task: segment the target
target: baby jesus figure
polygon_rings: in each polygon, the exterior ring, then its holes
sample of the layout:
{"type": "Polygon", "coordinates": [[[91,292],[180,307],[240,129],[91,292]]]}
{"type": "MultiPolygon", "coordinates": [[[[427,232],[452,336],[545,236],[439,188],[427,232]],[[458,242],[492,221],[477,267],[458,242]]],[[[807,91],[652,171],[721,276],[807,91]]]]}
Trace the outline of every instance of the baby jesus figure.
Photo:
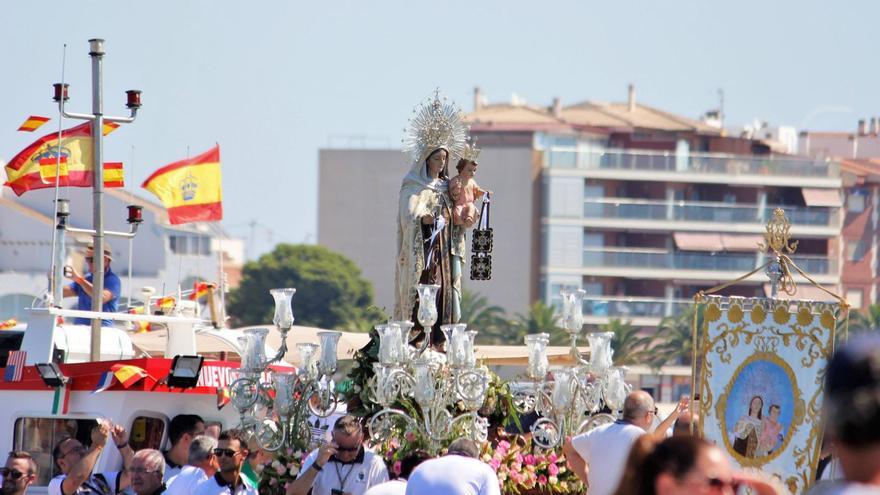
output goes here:
{"type": "Polygon", "coordinates": [[[762,418],[762,430],[757,447],[757,456],[764,456],[769,455],[775,448],[782,435],[781,434],[782,425],[779,421],[781,409],[779,405],[774,404],[769,407],[769,417],[762,418]]]}
{"type": "Polygon", "coordinates": [[[449,193],[454,203],[453,214],[453,224],[471,228],[476,222],[478,218],[478,212],[474,202],[483,197],[484,194],[492,192],[481,189],[473,178],[476,172],[478,166],[477,162],[464,159],[460,159],[456,167],[459,174],[451,179],[449,187],[449,193]]]}

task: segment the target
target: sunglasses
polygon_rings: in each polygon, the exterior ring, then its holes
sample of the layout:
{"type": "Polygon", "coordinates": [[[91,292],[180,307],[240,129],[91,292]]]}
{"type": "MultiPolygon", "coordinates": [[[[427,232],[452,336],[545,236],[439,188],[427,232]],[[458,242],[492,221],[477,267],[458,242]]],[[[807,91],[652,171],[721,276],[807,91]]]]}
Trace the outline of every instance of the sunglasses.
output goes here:
{"type": "Polygon", "coordinates": [[[27,474],[25,473],[7,468],[0,468],[0,475],[4,478],[9,478],[13,480],[17,480],[21,478],[27,474]]]}
{"type": "Polygon", "coordinates": [[[356,452],[358,451],[360,447],[359,446],[351,447],[340,447],[342,446],[336,448],[337,452],[343,453],[346,452],[356,452]]]}
{"type": "Polygon", "coordinates": [[[232,457],[238,453],[240,451],[232,450],[234,449],[215,448],[213,452],[217,457],[221,457],[225,455],[225,456],[232,457]]]}

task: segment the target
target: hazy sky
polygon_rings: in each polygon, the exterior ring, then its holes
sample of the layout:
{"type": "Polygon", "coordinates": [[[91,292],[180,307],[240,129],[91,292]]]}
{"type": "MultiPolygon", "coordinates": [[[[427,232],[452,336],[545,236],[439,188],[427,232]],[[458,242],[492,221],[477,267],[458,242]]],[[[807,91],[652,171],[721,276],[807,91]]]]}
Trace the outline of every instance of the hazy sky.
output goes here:
{"type": "MultiPolygon", "coordinates": [[[[225,228],[246,239],[249,221],[257,220],[255,252],[264,252],[276,242],[314,242],[317,235],[317,149],[362,144],[350,136],[366,136],[366,146],[397,146],[411,108],[438,85],[467,111],[472,109],[472,87],[481,85],[490,102],[509,101],[513,92],[531,103],[546,105],[557,95],[565,104],[583,100],[624,101],[628,82],[636,85],[638,101],[693,118],[718,104],[718,88],[724,88],[727,124],[740,126],[756,118],[800,128],[854,130],[858,118],[880,114],[877,91],[880,73],[876,58],[880,3],[811,1],[551,1],[283,1],[33,1],[4,1],[0,34],[0,158],[7,160],[41,134],[57,129],[57,110],[51,99],[51,84],[60,80],[63,43],[68,44],[66,80],[71,84],[70,111],[91,110],[88,38],[105,38],[105,113],[124,115],[124,89],[143,89],[144,106],[137,121],[107,138],[106,160],[125,162],[137,186],[157,167],[203,151],[219,141],[223,164],[225,228]],[[29,113],[55,119],[34,135],[14,131],[29,113]]],[[[408,167],[401,161],[401,177],[408,167]]]]}

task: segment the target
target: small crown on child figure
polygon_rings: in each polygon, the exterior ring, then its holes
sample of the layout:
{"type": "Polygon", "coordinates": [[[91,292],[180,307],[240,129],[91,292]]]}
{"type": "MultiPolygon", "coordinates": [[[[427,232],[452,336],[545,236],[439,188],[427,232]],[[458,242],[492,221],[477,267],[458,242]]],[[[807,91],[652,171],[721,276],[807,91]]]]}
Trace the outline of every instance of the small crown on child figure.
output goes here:
{"type": "Polygon", "coordinates": [[[465,143],[461,158],[468,161],[476,163],[478,159],[481,149],[476,147],[477,138],[473,137],[471,142],[465,143]]]}

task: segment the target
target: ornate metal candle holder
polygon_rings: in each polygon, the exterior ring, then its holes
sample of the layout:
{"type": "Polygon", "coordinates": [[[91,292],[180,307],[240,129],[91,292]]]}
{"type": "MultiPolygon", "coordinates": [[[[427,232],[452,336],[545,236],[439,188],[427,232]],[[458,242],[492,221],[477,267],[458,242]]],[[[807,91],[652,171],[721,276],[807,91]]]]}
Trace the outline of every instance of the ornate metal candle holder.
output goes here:
{"type": "Polygon", "coordinates": [[[427,440],[429,450],[436,452],[453,434],[468,436],[479,441],[486,441],[488,423],[476,413],[485,400],[488,387],[488,370],[476,366],[474,348],[475,330],[468,331],[466,324],[441,325],[446,341],[446,355],[435,351],[429,343],[431,327],[437,320],[436,297],[438,286],[420,285],[417,288],[420,300],[417,316],[426,333],[425,343],[417,350],[409,345],[409,334],[413,323],[394,321],[376,327],[379,337],[379,362],[374,364],[375,380],[371,386],[371,392],[382,409],[371,417],[368,426],[371,438],[378,442],[403,434],[416,434],[427,440]],[[457,405],[465,411],[455,417],[450,411],[457,405]]]}
{"type": "Polygon", "coordinates": [[[612,366],[613,351],[611,347],[612,332],[587,334],[591,354],[589,362],[582,358],[577,347],[578,334],[583,326],[582,306],[585,290],[562,290],[563,307],[562,325],[570,335],[571,353],[575,361],[574,366],[553,371],[553,381],[548,381],[549,362],[546,354],[550,336],[545,333],[528,335],[524,338],[528,349],[529,364],[527,369],[529,384],[514,391],[515,406],[522,413],[535,411],[541,416],[531,427],[534,443],[542,448],[549,449],[558,446],[565,437],[581,433],[601,424],[615,419],[612,415],[598,413],[607,406],[614,413],[621,407],[630,387],[624,381],[626,368],[612,366]]]}
{"type": "Polygon", "coordinates": [[[310,343],[296,344],[300,357],[300,368],[293,372],[272,371],[270,365],[281,360],[287,352],[286,336],[293,324],[292,298],[296,291],[292,288],[270,290],[276,305],[273,321],[281,333],[281,346],[277,354],[269,359],[265,354],[265,342],[269,329],[263,328],[247,329],[239,340],[242,359],[240,368],[234,372],[234,380],[230,388],[231,401],[238,410],[241,418],[240,428],[255,436],[263,449],[275,451],[283,447],[306,449],[311,439],[311,430],[308,423],[309,414],[325,418],[335,412],[337,400],[334,382],[331,378],[337,367],[337,346],[341,333],[333,331],[319,332],[320,346],[310,343]]]}

